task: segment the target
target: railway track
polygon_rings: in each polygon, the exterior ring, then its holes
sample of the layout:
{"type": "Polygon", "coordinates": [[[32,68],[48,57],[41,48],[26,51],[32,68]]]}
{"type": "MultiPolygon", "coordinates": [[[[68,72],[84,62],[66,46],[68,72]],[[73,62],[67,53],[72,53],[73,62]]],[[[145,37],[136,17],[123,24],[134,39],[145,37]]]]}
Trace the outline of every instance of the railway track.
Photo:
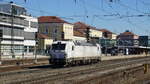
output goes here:
{"type": "Polygon", "coordinates": [[[66,68],[54,69],[42,69],[36,70],[38,69],[32,70],[26,70],[21,72],[17,72],[12,74],[11,72],[11,74],[7,73],[8,74],[4,73],[0,74],[0,83],[11,84],[18,84],[22,83],[26,84],[41,83],[45,83],[50,82],[48,83],[53,83],[59,80],[63,80],[73,77],[77,76],[82,75],[88,74],[96,72],[103,71],[118,67],[130,65],[132,65],[130,64],[134,65],[138,63],[146,63],[144,62],[150,60],[150,58],[144,58],[142,59],[128,60],[121,62],[117,62],[115,63],[111,62],[106,65],[104,65],[108,63],[101,64],[96,64],[92,66],[91,65],[75,67],[66,68]]]}
{"type": "MultiPolygon", "coordinates": [[[[108,79],[109,80],[113,80],[114,77],[119,74],[121,76],[115,77],[119,79],[118,77],[125,77],[121,75],[125,74],[123,73],[126,72],[126,74],[133,73],[140,70],[143,70],[142,64],[139,63],[139,64],[130,65],[126,66],[118,67],[111,69],[110,69],[103,71],[94,72],[94,73],[81,76],[75,77],[70,79],[66,79],[69,80],[73,81],[69,84],[73,83],[71,84],[92,84],[96,81],[99,80],[103,81],[103,79],[107,79],[106,78],[112,76],[112,79],[108,79]]],[[[108,84],[107,82],[106,84],[108,84]]]]}

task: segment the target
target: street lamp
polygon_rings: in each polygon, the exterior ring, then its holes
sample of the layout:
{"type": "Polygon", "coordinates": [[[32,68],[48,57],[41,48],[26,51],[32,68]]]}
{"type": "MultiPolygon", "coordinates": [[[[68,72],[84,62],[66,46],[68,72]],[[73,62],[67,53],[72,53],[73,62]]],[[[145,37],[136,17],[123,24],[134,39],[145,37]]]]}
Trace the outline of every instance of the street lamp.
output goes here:
{"type": "Polygon", "coordinates": [[[2,60],[1,49],[1,43],[3,35],[3,30],[0,30],[0,66],[2,64],[2,60]]]}
{"type": "Polygon", "coordinates": [[[14,34],[14,8],[12,0],[10,3],[11,5],[11,50],[12,58],[15,58],[14,51],[14,38],[13,40],[14,34]]]}

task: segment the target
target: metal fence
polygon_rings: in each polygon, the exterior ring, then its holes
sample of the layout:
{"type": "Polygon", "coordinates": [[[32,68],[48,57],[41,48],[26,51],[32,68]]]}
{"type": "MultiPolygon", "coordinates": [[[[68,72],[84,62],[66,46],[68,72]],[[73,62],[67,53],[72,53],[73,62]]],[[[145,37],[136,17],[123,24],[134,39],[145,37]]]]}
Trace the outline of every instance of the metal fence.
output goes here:
{"type": "Polygon", "coordinates": [[[1,52],[0,55],[0,59],[16,59],[29,58],[33,58],[37,57],[38,58],[42,57],[46,57],[50,56],[49,51],[50,50],[45,50],[34,48],[26,48],[22,49],[13,49],[13,53],[11,50],[12,49],[1,49],[0,52],[1,52]]]}

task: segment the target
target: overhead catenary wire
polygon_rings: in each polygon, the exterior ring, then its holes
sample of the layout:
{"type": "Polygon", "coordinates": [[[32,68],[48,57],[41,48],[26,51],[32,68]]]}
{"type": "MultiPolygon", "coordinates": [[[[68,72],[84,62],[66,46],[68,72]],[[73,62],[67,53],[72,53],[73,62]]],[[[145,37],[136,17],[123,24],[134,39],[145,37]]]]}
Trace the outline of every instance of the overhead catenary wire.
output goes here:
{"type": "Polygon", "coordinates": [[[123,7],[126,8],[127,8],[136,12],[143,13],[141,14],[146,14],[146,12],[141,11],[135,8],[130,7],[125,4],[124,4],[120,1],[118,4],[123,7]]]}
{"type": "Polygon", "coordinates": [[[83,5],[85,17],[84,18],[84,22],[86,22],[86,20],[88,17],[87,13],[88,15],[88,11],[86,5],[85,0],[81,0],[81,1],[83,5]]]}
{"type": "MultiPolygon", "coordinates": [[[[53,14],[57,16],[60,14],[52,13],[52,12],[48,12],[48,11],[42,10],[39,4],[38,4],[39,9],[35,9],[28,7],[25,6],[25,8],[29,9],[29,10],[35,11],[35,12],[44,12],[48,14],[53,14]]],[[[107,11],[106,14],[104,14],[102,15],[102,14],[97,14],[97,15],[99,15],[99,16],[104,16],[105,18],[106,16],[116,16],[119,15],[119,12],[114,9],[109,3],[108,6],[115,11],[115,13],[110,13],[110,12],[108,13],[107,11]]],[[[144,12],[141,12],[145,14],[137,14],[137,15],[131,15],[129,16],[129,15],[123,15],[127,17],[142,17],[142,16],[150,16],[149,14],[150,14],[150,13],[144,13],[144,12]],[[146,15],[147,14],[147,15],[146,15]]],[[[86,14],[88,12],[87,7],[85,6],[86,3],[85,3],[85,1],[82,1],[84,5],[84,8],[85,10],[84,10],[86,14]]],[[[137,11],[136,9],[126,6],[127,8],[132,9],[137,11]]],[[[88,6],[94,6],[90,4],[89,3],[87,4],[88,6]]],[[[75,15],[74,16],[72,15],[72,17],[76,17],[80,15],[75,15]]],[[[8,0],[5,0],[5,2],[9,2],[8,0]]],[[[90,15],[86,15],[82,17],[85,17],[90,15]]],[[[23,3],[21,3],[23,6],[25,3],[23,4],[23,3]]],[[[94,8],[94,7],[97,8],[96,6],[93,7],[94,8]]],[[[100,10],[104,12],[103,10],[100,10]]],[[[98,9],[100,9],[99,7],[98,9]]],[[[77,1],[77,0],[76,0],[77,1]]],[[[103,1],[103,0],[102,0],[103,1]]],[[[4,2],[4,1],[3,1],[4,2]]],[[[20,4],[20,3],[19,3],[20,4]]],[[[125,6],[125,5],[124,5],[125,6]]],[[[96,14],[95,14],[96,15],[96,14]]],[[[81,16],[80,17],[81,17],[81,16]]]]}
{"type": "MultiPolygon", "coordinates": [[[[115,11],[117,13],[111,14],[106,14],[102,15],[98,14],[93,15],[95,18],[95,16],[98,17],[100,16],[105,17],[109,17],[120,16],[120,18],[133,17],[139,17],[150,16],[149,14],[145,14],[141,15],[143,14],[137,15],[120,15],[119,13],[115,11]]],[[[71,16],[64,16],[66,17],[62,16],[64,18],[72,19],[73,21],[73,17],[86,17],[84,18],[88,17],[92,17],[88,15],[73,15],[71,16]]],[[[43,11],[44,10],[34,9],[29,7],[25,7],[28,9],[36,12],[42,13],[41,12],[49,14],[53,14],[51,12],[43,11]]],[[[113,9],[113,7],[109,5],[109,7],[113,9]]],[[[59,16],[57,14],[54,15],[59,16]]],[[[85,3],[84,2],[84,4],[85,4],[85,3]]],[[[87,9],[86,10],[87,12],[87,9]]]]}
{"type": "MultiPolygon", "coordinates": [[[[144,31],[142,27],[141,26],[136,24],[137,23],[133,23],[130,19],[130,17],[127,17],[127,18],[126,22],[133,26],[134,29],[132,31],[134,30],[135,32],[138,28],[138,30],[144,31]]],[[[129,13],[130,12],[127,12],[127,16],[129,13]]]]}
{"type": "MultiPolygon", "coordinates": [[[[113,5],[105,3],[104,4],[104,0],[100,0],[103,2],[101,6],[101,7],[97,5],[92,5],[94,4],[87,2],[89,1],[83,0],[85,1],[78,0],[74,0],[74,1],[76,4],[77,5],[81,2],[83,4],[84,8],[84,14],[82,14],[84,15],[80,14],[76,15],[78,14],[67,16],[59,15],[59,14],[51,12],[44,10],[42,10],[40,6],[39,8],[37,9],[29,7],[24,6],[26,7],[24,8],[27,8],[29,10],[40,13],[43,13],[47,15],[53,15],[58,16],[65,19],[77,21],[78,19],[76,18],[84,18],[89,19],[87,18],[92,18],[91,23],[93,24],[95,19],[98,18],[100,18],[102,20],[115,20],[127,18],[132,18],[133,16],[133,18],[137,17],[135,18],[149,17],[150,15],[150,14],[148,11],[147,13],[140,10],[139,9],[138,5],[139,5],[141,0],[139,1],[140,0],[135,0],[138,2],[135,2],[139,4],[135,5],[138,7],[134,8],[127,5],[122,2],[121,1],[121,0],[117,3],[115,4],[118,4],[126,9],[129,9],[131,12],[131,10],[140,13],[138,14],[129,14],[131,15],[127,14],[129,15],[125,14],[121,14],[120,11],[115,10],[117,9],[114,9],[113,5]],[[87,14],[89,13],[88,8],[89,7],[93,8],[93,9],[98,11],[97,15],[96,13],[91,15],[87,14]],[[106,6],[112,9],[111,13],[110,11],[107,11],[106,6]],[[104,13],[101,13],[102,12],[104,13]]],[[[18,3],[21,4],[27,4],[25,3],[18,3]]],[[[39,5],[41,4],[37,4],[37,5],[41,6],[39,5]]],[[[9,0],[4,0],[7,1],[9,0]]]]}
{"type": "Polygon", "coordinates": [[[150,3],[146,2],[145,1],[147,0],[143,1],[144,0],[140,0],[138,1],[147,6],[150,6],[150,3]]]}

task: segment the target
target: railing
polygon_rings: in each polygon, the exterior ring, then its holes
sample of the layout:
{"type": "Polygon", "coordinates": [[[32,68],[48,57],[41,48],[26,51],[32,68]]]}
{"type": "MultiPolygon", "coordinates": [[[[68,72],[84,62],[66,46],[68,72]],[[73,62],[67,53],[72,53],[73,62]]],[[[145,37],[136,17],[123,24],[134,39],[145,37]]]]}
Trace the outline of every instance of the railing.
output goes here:
{"type": "Polygon", "coordinates": [[[38,57],[36,58],[50,56],[49,52],[48,51],[48,50],[37,49],[33,48],[27,48],[29,49],[26,48],[24,49],[13,49],[14,53],[14,57],[11,51],[11,49],[1,49],[1,57],[2,61],[4,59],[16,59],[29,58],[33,58],[38,57]]]}
{"type": "MultiPolygon", "coordinates": [[[[14,19],[14,24],[18,25],[29,26],[29,25],[28,21],[26,21],[22,19],[18,18],[14,18],[13,21],[14,19]]],[[[11,24],[12,20],[11,22],[11,17],[1,16],[0,17],[0,22],[10,23],[11,24]]]]}

